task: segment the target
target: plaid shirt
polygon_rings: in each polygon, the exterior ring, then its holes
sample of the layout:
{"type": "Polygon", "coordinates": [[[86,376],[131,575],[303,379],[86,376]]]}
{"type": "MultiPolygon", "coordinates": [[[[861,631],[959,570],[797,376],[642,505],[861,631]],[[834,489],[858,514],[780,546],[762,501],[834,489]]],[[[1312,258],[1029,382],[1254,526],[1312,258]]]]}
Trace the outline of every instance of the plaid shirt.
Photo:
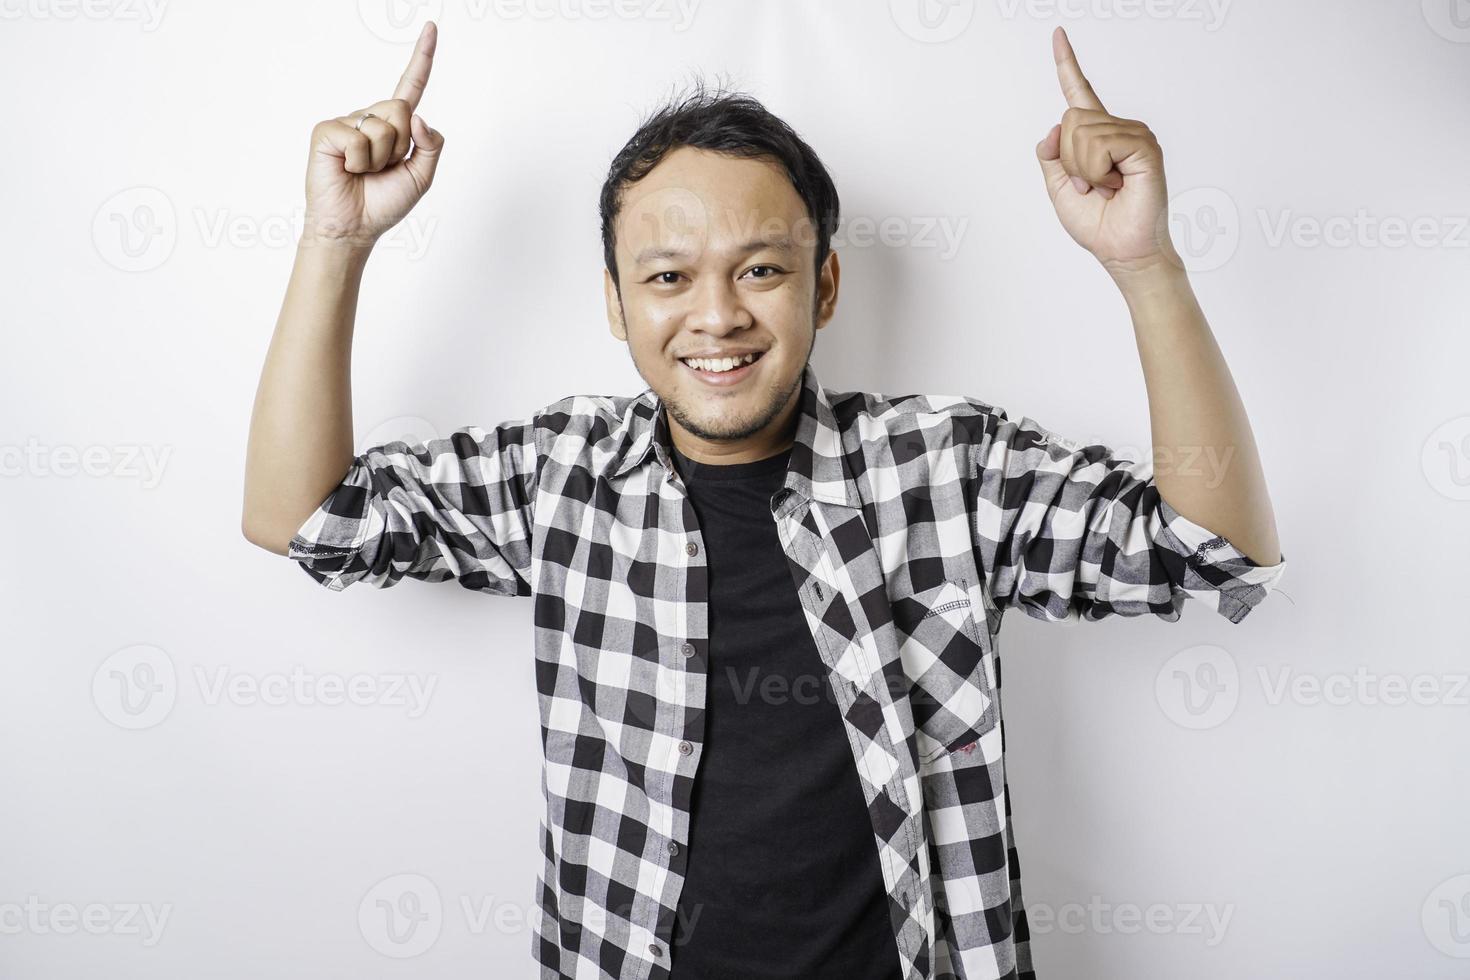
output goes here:
{"type": "MultiPolygon", "coordinates": [[[[1106,446],[1077,444],[971,397],[827,391],[805,366],[796,435],[785,483],[769,502],[795,588],[843,720],[873,830],[903,974],[909,980],[1034,978],[1004,766],[996,637],[1005,609],[1056,622],[1151,614],[1173,622],[1190,596],[1237,623],[1276,585],[1285,565],[1259,566],[1222,537],[1184,518],[1159,496],[1149,463],[1115,458],[1106,446]]],[[[367,450],[291,541],[289,553],[313,579],[335,591],[361,580],[383,588],[409,577],[495,594],[532,596],[545,803],[532,947],[543,978],[661,978],[669,976],[671,935],[689,838],[691,793],[701,759],[709,648],[707,555],[685,487],[671,463],[668,424],[654,391],[635,396],[568,396],[521,420],[465,429],[414,447],[397,441],[367,450]]]]}

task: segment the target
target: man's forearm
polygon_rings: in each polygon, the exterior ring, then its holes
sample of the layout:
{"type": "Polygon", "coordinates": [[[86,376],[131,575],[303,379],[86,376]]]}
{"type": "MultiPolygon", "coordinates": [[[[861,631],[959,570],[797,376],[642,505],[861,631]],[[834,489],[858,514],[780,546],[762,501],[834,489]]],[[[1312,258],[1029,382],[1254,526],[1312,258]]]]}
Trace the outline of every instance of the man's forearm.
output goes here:
{"type": "Polygon", "coordinates": [[[1157,487],[1162,497],[1183,516],[1226,537],[1247,556],[1261,565],[1275,565],[1282,556],[1262,466],[1246,412],[1228,368],[1183,269],[1167,262],[1148,271],[1115,276],[1131,313],[1148,395],[1157,487]]]}
{"type": "Polygon", "coordinates": [[[351,464],[353,450],[350,374],[352,333],[362,274],[370,250],[331,244],[312,245],[305,239],[298,249],[282,308],[270,343],[254,403],[247,450],[242,529],[252,542],[283,555],[292,534],[341,480],[351,464]]]}

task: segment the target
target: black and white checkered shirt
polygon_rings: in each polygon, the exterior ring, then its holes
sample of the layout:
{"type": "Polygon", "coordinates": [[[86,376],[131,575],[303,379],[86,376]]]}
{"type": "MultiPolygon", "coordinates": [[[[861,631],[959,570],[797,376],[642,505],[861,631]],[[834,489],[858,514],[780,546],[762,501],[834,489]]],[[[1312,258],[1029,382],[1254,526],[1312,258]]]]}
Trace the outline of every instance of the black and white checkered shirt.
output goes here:
{"type": "MultiPolygon", "coordinates": [[[[809,363],[803,374],[799,420],[785,483],[770,499],[770,511],[853,753],[878,852],[903,974],[909,980],[1034,978],[1004,768],[996,636],[1007,608],[1056,622],[1151,614],[1172,622],[1190,596],[1237,623],[1276,586],[1285,565],[1258,566],[1225,539],[1183,517],[1158,495],[1150,462],[1116,458],[1105,445],[1080,445],[971,397],[827,391],[809,363]]],[[[408,576],[494,594],[532,596],[545,797],[533,948],[543,978],[666,978],[675,910],[683,880],[671,855],[689,844],[691,792],[701,759],[709,648],[707,554],[686,488],[671,462],[668,425],[654,391],[637,396],[568,396],[523,419],[487,429],[471,426],[424,444],[387,443],[358,455],[343,482],[298,531],[288,552],[315,580],[336,591],[360,580],[385,588],[408,576]]]]}

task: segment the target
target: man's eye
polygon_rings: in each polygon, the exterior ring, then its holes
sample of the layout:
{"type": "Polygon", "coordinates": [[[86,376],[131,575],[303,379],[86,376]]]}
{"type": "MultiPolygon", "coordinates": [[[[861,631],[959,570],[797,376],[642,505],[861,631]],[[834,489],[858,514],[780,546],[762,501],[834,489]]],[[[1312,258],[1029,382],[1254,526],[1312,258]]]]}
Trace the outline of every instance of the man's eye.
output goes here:
{"type": "Polygon", "coordinates": [[[762,269],[768,270],[770,275],[756,276],[753,278],[761,279],[770,278],[776,275],[781,271],[776,267],[768,265],[762,265],[760,266],[752,267],[751,272],[762,269]]]}
{"type": "Polygon", "coordinates": [[[678,277],[680,274],[673,271],[667,271],[656,274],[650,281],[657,282],[661,284],[672,284],[674,280],[662,279],[666,276],[678,277]]]}

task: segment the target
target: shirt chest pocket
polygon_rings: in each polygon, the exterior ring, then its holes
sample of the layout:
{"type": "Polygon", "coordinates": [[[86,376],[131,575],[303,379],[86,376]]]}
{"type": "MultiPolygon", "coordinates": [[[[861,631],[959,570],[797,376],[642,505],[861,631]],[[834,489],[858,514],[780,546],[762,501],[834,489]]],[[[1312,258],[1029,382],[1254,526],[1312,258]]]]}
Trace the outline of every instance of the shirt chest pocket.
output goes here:
{"type": "Polygon", "coordinates": [[[945,583],[895,602],[895,621],[901,633],[901,657],[909,683],[909,699],[915,722],[919,760],[926,763],[979,739],[995,724],[996,707],[985,664],[989,633],[983,610],[975,608],[964,581],[945,583]]]}

